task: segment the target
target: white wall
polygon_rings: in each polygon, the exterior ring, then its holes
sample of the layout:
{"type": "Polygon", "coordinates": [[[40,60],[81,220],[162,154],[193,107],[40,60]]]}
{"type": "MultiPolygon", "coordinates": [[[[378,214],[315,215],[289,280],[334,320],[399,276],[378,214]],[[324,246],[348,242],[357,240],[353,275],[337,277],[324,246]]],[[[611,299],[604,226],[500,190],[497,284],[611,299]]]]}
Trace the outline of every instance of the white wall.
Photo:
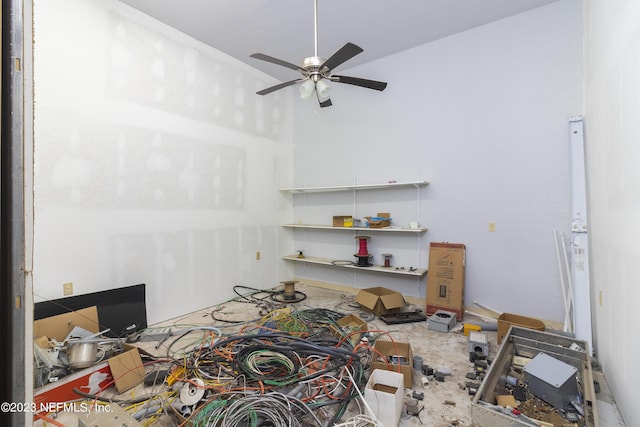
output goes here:
{"type": "Polygon", "coordinates": [[[73,282],[75,295],[146,282],[148,317],[151,323],[221,302],[231,297],[233,284],[265,288],[289,278],[288,269],[278,258],[290,246],[278,225],[291,216],[291,208],[276,189],[291,182],[291,95],[286,91],[274,97],[257,97],[254,92],[275,80],[115,1],[49,0],[35,2],[35,196],[34,289],[36,301],[62,297],[63,283],[73,282]],[[256,251],[261,251],[261,261],[256,260],[256,251]]]}
{"type": "Polygon", "coordinates": [[[640,130],[638,126],[640,114],[640,35],[640,4],[634,0],[605,1],[587,0],[585,10],[585,101],[586,151],[589,188],[589,197],[595,325],[597,341],[597,354],[627,426],[636,425],[640,415],[640,408],[637,403],[635,386],[640,380],[640,372],[637,367],[637,334],[635,310],[640,299],[640,251],[636,239],[640,234],[640,144],[640,130]]]}
{"type": "MultiPolygon", "coordinates": [[[[294,214],[276,188],[291,184],[291,143],[295,140],[295,185],[318,185],[427,179],[433,183],[421,191],[418,216],[411,195],[391,196],[399,222],[417,218],[431,230],[420,242],[420,262],[424,265],[429,241],[464,242],[468,248],[466,305],[478,300],[502,310],[561,320],[562,308],[551,231],[568,229],[570,221],[567,118],[582,113],[581,1],[565,0],[341,73],[388,81],[390,87],[383,93],[335,84],[332,108],[322,110],[295,97],[293,114],[287,90],[263,98],[251,94],[273,80],[114,1],[55,0],[35,2],[35,193],[34,288],[37,300],[62,297],[62,283],[72,281],[77,294],[143,282],[148,284],[150,321],[157,321],[226,299],[235,283],[269,287],[289,274],[277,257],[305,242],[299,237],[292,247],[278,225],[307,214],[299,203],[294,214]],[[489,220],[498,224],[496,233],[486,232],[489,220]],[[255,261],[255,251],[262,251],[262,261],[255,261]]],[[[633,237],[638,235],[638,137],[640,44],[639,5],[633,0],[610,2],[586,0],[585,19],[587,152],[597,353],[627,424],[640,416],[633,399],[639,378],[632,349],[634,334],[632,313],[638,297],[640,254],[633,237]]],[[[332,208],[318,214],[326,218],[351,207],[352,200],[339,199],[332,208]]],[[[369,199],[359,213],[365,215],[390,205],[369,199]]],[[[420,284],[400,281],[395,286],[420,297],[420,284]]],[[[326,269],[315,272],[324,280],[326,269]]]]}
{"type": "MultiPolygon", "coordinates": [[[[351,69],[336,73],[389,82],[388,88],[383,93],[346,85],[333,84],[332,108],[321,109],[297,98],[294,103],[294,180],[297,186],[382,182],[426,179],[432,183],[420,194],[420,223],[430,229],[421,242],[421,264],[426,267],[429,241],[446,241],[467,244],[466,306],[475,300],[503,311],[562,321],[564,314],[552,231],[570,231],[570,164],[568,118],[582,114],[582,13],[580,0],[563,0],[552,4],[351,69]],[[488,222],[496,222],[496,232],[488,232],[488,222]]],[[[363,215],[387,210],[406,221],[415,214],[416,204],[386,203],[385,196],[367,206],[363,215]]],[[[300,267],[296,274],[339,282],[338,273],[300,267]]],[[[424,290],[401,281],[394,284],[412,295],[424,297],[424,290]]],[[[327,221],[350,202],[342,201],[322,212],[327,221]]],[[[355,283],[361,287],[384,284],[377,276],[355,283]]],[[[295,246],[310,245],[310,237],[298,234],[295,246]]],[[[299,199],[294,217],[297,222],[305,204],[299,199]]]]}

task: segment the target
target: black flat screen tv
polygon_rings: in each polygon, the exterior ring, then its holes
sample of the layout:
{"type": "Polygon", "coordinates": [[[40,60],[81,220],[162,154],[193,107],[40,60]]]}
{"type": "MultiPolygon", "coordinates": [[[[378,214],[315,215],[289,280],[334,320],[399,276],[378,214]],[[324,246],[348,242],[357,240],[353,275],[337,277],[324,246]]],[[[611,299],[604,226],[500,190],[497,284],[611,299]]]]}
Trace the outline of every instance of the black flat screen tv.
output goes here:
{"type": "Polygon", "coordinates": [[[145,292],[145,283],[130,286],[86,294],[72,296],[53,300],[49,300],[36,303],[34,307],[34,320],[38,320],[53,316],[78,310],[96,305],[101,331],[111,329],[105,335],[111,337],[118,337],[126,333],[140,331],[147,327],[145,292]]]}

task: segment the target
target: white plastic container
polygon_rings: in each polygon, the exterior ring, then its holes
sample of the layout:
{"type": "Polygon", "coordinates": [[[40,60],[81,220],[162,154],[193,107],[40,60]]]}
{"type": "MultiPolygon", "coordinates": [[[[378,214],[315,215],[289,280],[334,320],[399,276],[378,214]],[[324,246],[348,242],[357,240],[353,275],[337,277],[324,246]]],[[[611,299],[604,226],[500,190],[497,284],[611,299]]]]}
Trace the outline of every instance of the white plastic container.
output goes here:
{"type": "Polygon", "coordinates": [[[386,427],[397,427],[402,414],[403,404],[403,391],[404,377],[402,373],[378,369],[374,369],[366,385],[364,394],[366,402],[372,411],[374,416],[386,427]]]}

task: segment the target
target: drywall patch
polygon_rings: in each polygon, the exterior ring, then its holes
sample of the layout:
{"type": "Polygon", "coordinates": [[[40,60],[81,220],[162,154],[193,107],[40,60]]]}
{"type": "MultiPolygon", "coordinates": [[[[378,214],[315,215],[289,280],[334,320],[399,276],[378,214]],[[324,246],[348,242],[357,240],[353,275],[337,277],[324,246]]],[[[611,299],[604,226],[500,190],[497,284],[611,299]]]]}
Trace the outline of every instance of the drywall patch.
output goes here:
{"type": "MultiPolygon", "coordinates": [[[[112,10],[109,15],[108,34],[106,88],[108,95],[129,102],[198,120],[213,123],[276,140],[281,139],[282,119],[280,114],[270,114],[271,109],[283,109],[287,100],[275,95],[265,104],[260,96],[255,94],[257,83],[248,66],[233,64],[222,54],[207,46],[174,34],[170,27],[160,33],[112,10]]],[[[264,87],[261,81],[259,86],[264,87]]]]}
{"type": "Polygon", "coordinates": [[[244,210],[246,201],[247,149],[224,144],[187,138],[180,135],[128,127],[114,127],[106,123],[84,122],[80,119],[63,114],[51,112],[40,116],[38,123],[37,156],[38,164],[35,180],[41,206],[45,207],[50,204],[96,208],[159,209],[163,210],[184,209],[207,209],[244,210]]]}

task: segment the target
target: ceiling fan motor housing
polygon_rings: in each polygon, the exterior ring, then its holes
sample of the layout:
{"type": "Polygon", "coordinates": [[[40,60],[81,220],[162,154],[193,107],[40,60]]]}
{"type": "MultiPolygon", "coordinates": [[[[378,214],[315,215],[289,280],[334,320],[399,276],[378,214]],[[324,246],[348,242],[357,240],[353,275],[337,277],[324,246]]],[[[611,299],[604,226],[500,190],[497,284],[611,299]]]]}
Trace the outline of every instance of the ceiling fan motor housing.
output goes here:
{"type": "Polygon", "coordinates": [[[321,57],[314,56],[310,57],[307,57],[303,59],[302,67],[307,73],[310,78],[316,82],[320,79],[324,77],[325,78],[330,76],[330,70],[327,66],[323,67],[322,66],[327,59],[321,57]]]}

